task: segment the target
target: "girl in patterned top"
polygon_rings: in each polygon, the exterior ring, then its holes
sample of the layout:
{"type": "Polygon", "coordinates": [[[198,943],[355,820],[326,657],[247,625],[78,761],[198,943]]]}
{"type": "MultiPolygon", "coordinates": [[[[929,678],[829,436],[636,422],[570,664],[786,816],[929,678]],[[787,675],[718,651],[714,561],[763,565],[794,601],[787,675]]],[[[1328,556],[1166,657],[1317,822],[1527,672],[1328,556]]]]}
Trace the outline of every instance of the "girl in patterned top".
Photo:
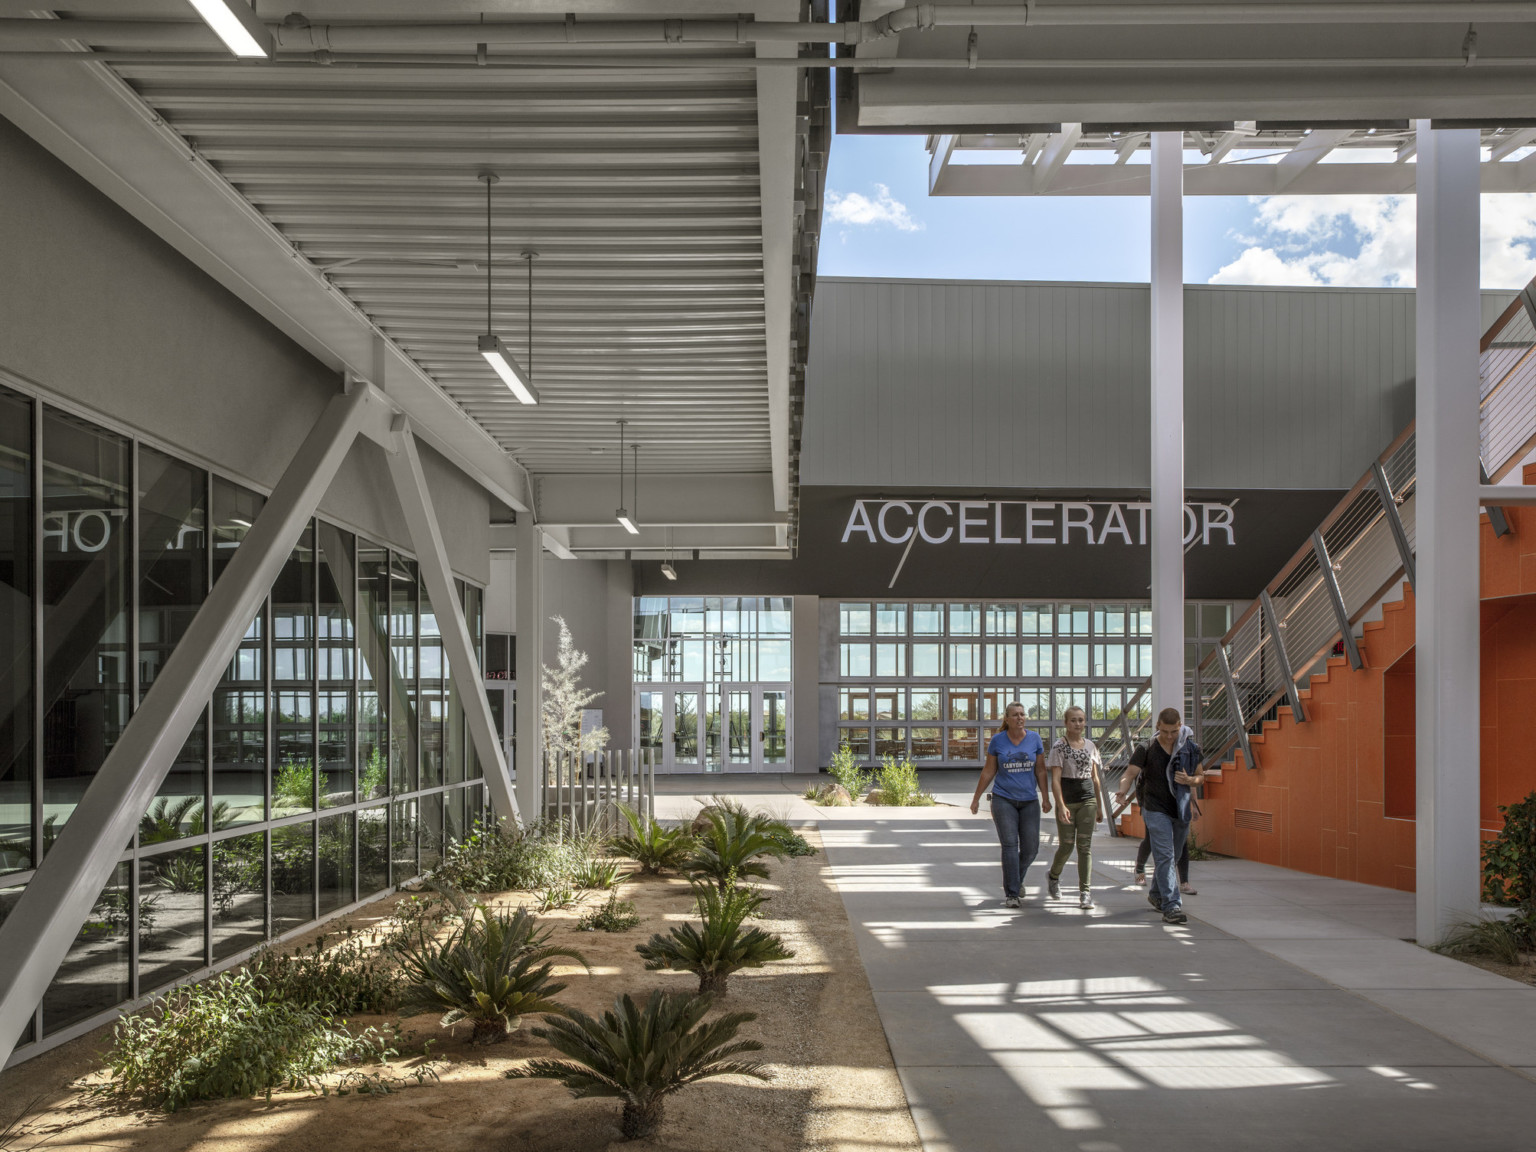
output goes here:
{"type": "Polygon", "coordinates": [[[1093,908],[1091,892],[1091,842],[1095,823],[1106,818],[1109,808],[1103,797],[1100,755],[1094,743],[1086,737],[1087,718],[1083,708],[1073,705],[1063,714],[1066,735],[1055,741],[1046,760],[1057,814],[1059,843],[1048,876],[1049,898],[1060,898],[1060,877],[1066,863],[1076,848],[1080,908],[1093,908]]]}

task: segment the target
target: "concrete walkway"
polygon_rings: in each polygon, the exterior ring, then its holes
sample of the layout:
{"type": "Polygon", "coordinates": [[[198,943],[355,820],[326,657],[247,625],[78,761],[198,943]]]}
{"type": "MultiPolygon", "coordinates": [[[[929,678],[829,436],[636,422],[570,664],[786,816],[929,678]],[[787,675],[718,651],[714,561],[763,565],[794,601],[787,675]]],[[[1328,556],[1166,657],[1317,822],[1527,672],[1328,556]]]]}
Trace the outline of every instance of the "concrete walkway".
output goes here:
{"type": "MultiPolygon", "coordinates": [[[[985,809],[823,810],[791,797],[792,778],[692,779],[688,792],[724,791],[792,818],[816,818],[918,1127],[930,1152],[987,1152],[1004,1149],[1142,1152],[1164,1149],[1381,1149],[1434,1152],[1525,1152],[1536,1143],[1536,990],[1411,945],[1412,895],[1239,861],[1196,862],[1189,925],[1169,928],[1150,909],[1128,872],[1137,842],[1103,836],[1096,840],[1095,911],[1077,909],[1073,865],[1062,878],[1071,901],[1043,901],[1050,836],[1030,874],[1025,908],[1002,909],[997,842],[985,809]]],[[[658,801],[658,815],[696,812],[698,803],[681,788],[658,801]]]]}

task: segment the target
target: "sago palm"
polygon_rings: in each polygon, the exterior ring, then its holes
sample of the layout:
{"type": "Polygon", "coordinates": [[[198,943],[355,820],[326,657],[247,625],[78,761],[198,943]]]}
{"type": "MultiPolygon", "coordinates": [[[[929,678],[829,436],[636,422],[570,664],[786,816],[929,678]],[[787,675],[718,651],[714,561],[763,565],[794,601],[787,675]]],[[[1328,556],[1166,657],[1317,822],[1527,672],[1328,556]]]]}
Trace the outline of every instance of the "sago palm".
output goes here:
{"type": "Polygon", "coordinates": [[[565,1012],[565,1008],[553,998],[567,986],[551,979],[553,957],[568,957],[590,968],[579,951],[548,945],[549,930],[538,931],[536,918],[521,907],[513,913],[493,912],[478,902],[468,910],[463,924],[440,943],[424,937],[398,947],[396,954],[409,981],[404,1000],[407,1011],[446,1010],[440,1022],[445,1028],[468,1018],[473,1024],[472,1043],[498,1043],[519,1026],[521,1015],[534,1012],[565,1012]]]}
{"type": "Polygon", "coordinates": [[[613,848],[623,855],[635,860],[643,873],[655,875],[669,869],[676,870],[681,868],[693,847],[693,839],[685,829],[669,829],[655,820],[643,816],[623,804],[619,806],[631,829],[630,834],[617,836],[612,842],[613,848]]]}
{"type": "Polygon", "coordinates": [[[696,839],[693,850],[685,861],[682,869],[692,877],[710,879],[723,892],[733,877],[767,879],[770,874],[763,857],[782,859],[787,852],[777,837],[790,831],[785,823],[762,816],[750,814],[743,809],[718,807],[706,808],[703,813],[707,823],[696,839]]]}
{"type": "Polygon", "coordinates": [[[608,1097],[622,1100],[621,1129],[627,1140],[653,1136],[662,1121],[666,1097],[694,1082],[724,1075],[743,1075],[766,1081],[770,1078],[757,1061],[741,1061],[732,1058],[763,1048],[757,1041],[735,1039],[740,1026],[757,1018],[754,1013],[733,1013],[702,1022],[713,1002],[711,997],[653,991],[641,1007],[627,993],[616,1000],[613,1009],[597,1019],[576,1010],[545,1018],[546,1027],[532,1029],[533,1034],[547,1041],[570,1060],[538,1059],[504,1074],[509,1078],[540,1078],[560,1080],[575,1097],[608,1097]]]}
{"type": "Polygon", "coordinates": [[[701,925],[687,923],[672,927],[667,935],[655,934],[647,943],[635,946],[650,970],[667,969],[698,974],[700,994],[727,993],[729,976],[740,969],[760,967],[770,961],[788,959],[794,956],[779,936],[756,927],[743,929],[743,923],[766,899],[750,888],[739,887],[731,877],[723,893],[707,883],[694,885],[701,925]]]}

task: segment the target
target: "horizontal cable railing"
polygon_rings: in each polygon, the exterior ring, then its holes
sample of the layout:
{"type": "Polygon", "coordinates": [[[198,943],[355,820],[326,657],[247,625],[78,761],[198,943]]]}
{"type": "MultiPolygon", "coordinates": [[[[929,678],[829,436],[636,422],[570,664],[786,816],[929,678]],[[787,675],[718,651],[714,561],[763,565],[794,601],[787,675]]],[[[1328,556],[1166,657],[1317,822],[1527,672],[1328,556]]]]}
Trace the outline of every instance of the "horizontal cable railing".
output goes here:
{"type": "MultiPolygon", "coordinates": [[[[1404,578],[1413,581],[1416,475],[1414,426],[1408,426],[1356,483],[1201,663],[1194,677],[1199,741],[1209,764],[1219,764],[1241,747],[1248,768],[1258,766],[1247,737],[1278,704],[1290,703],[1298,721],[1306,718],[1299,688],[1329,655],[1337,653],[1360,665],[1352,627],[1404,578]]],[[[1536,445],[1536,284],[1534,280],[1490,327],[1480,343],[1481,455],[1484,472],[1494,483],[1510,472],[1536,445]]]]}

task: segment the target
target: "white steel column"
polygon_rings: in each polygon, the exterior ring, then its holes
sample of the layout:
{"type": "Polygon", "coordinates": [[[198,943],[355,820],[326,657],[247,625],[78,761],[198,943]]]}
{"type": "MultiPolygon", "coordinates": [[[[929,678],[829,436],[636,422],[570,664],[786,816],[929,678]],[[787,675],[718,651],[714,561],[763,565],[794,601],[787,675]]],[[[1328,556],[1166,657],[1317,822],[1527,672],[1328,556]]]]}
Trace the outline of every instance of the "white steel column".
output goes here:
{"type": "Polygon", "coordinates": [[[0,1068],[5,1063],[87,917],[171,763],[182,747],[281,569],[359,432],[382,417],[387,423],[389,404],[383,394],[363,385],[332,400],[300,449],[104,762],[0,929],[0,1068]]]}
{"type": "Polygon", "coordinates": [[[1427,120],[1417,122],[1416,483],[1416,932],[1420,944],[1438,944],[1456,924],[1477,918],[1480,906],[1479,577],[1479,425],[1478,384],[1480,324],[1479,273],[1479,133],[1473,129],[1433,130],[1427,120]]]}
{"type": "Polygon", "coordinates": [[[531,512],[520,512],[515,526],[516,692],[515,792],[520,809],[527,820],[538,820],[540,812],[544,738],[542,728],[542,665],[544,626],[542,587],[542,533],[531,512]]]}
{"type": "Polygon", "coordinates": [[[517,799],[513,794],[501,744],[496,734],[481,670],[460,602],[412,431],[407,427],[397,432],[395,450],[389,457],[390,471],[438,623],[450,672],[457,677],[470,734],[497,817],[516,824],[520,814],[517,799]]]}
{"type": "Polygon", "coordinates": [[[1151,286],[1150,297],[1151,367],[1150,439],[1151,507],[1152,706],[1154,713],[1166,707],[1184,708],[1184,295],[1182,256],[1183,139],[1180,132],[1155,132],[1151,140],[1151,286]]]}

